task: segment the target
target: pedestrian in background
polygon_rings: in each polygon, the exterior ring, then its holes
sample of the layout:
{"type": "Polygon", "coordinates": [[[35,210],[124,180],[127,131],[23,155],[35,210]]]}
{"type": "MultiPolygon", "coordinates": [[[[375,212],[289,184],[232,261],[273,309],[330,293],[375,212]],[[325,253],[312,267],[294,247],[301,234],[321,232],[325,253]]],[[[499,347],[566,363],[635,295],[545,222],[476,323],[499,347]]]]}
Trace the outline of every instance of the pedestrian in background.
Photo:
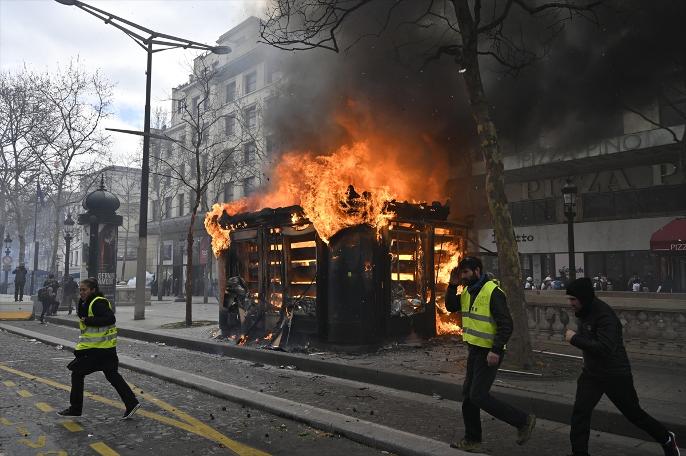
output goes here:
{"type": "Polygon", "coordinates": [[[483,270],[483,265],[480,259],[475,257],[464,257],[451,274],[445,301],[447,310],[451,312],[461,312],[463,327],[463,339],[469,349],[463,391],[464,398],[462,411],[465,427],[465,436],[461,441],[451,444],[452,447],[471,452],[477,452],[481,449],[482,433],[480,414],[482,409],[496,418],[509,424],[517,429],[517,443],[521,445],[528,441],[535,426],[536,418],[533,414],[528,414],[491,396],[490,390],[505,353],[505,346],[513,331],[513,323],[504,293],[495,280],[491,280],[483,270]],[[456,293],[458,285],[464,285],[461,295],[456,293]]]}
{"type": "Polygon", "coordinates": [[[43,282],[43,287],[47,287],[51,288],[48,309],[48,315],[56,315],[57,308],[59,307],[59,302],[57,299],[57,292],[60,286],[58,281],[55,278],[54,274],[50,273],[47,279],[43,282]]]}
{"type": "Polygon", "coordinates": [[[116,350],[117,340],[116,320],[111,304],[102,294],[99,289],[97,279],[89,278],[81,282],[79,288],[80,300],[77,309],[79,319],[80,335],[75,350],[75,358],[67,367],[72,371],[71,380],[70,406],[57,414],[61,417],[81,416],[83,405],[84,378],[93,372],[102,371],[109,382],[117,391],[125,405],[125,412],[121,419],[128,419],[137,411],[140,405],[133,392],[118,371],[118,358],[116,350]]]}
{"type": "Polygon", "coordinates": [[[680,456],[674,433],[669,431],[640,407],[634,384],[629,360],[623,343],[622,324],[610,306],[596,297],[590,278],[580,278],[570,283],[566,290],[568,300],[578,319],[578,333],[570,329],[566,331],[565,338],[572,345],[582,350],[584,359],[582,372],[577,382],[576,396],[572,414],[570,436],[573,456],[588,456],[588,444],[592,412],[604,393],[627,419],[646,432],[656,441],[662,445],[665,456],[680,456]]]}
{"type": "Polygon", "coordinates": [[[19,302],[23,301],[23,297],[25,284],[27,275],[27,271],[23,263],[19,263],[21,264],[12,272],[15,276],[14,283],[15,286],[14,291],[14,301],[19,302]]]}
{"type": "Polygon", "coordinates": [[[63,299],[68,306],[68,314],[70,315],[74,308],[74,306],[78,304],[78,285],[72,276],[66,276],[62,289],[63,291],[63,299]]]}
{"type": "Polygon", "coordinates": [[[51,287],[44,286],[37,291],[37,299],[41,306],[41,314],[39,319],[41,324],[45,324],[44,318],[46,314],[50,315],[50,311],[54,298],[54,294],[51,287]]]}

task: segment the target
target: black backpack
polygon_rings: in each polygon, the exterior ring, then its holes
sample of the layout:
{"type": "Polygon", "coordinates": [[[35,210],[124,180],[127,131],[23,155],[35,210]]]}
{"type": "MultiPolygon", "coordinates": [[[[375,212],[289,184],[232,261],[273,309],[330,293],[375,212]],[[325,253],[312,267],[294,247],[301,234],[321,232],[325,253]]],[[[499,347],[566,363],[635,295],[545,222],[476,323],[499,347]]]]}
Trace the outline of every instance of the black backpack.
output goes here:
{"type": "Polygon", "coordinates": [[[50,294],[49,289],[48,287],[44,287],[39,289],[37,293],[38,299],[42,301],[46,300],[50,298],[50,294]]]}

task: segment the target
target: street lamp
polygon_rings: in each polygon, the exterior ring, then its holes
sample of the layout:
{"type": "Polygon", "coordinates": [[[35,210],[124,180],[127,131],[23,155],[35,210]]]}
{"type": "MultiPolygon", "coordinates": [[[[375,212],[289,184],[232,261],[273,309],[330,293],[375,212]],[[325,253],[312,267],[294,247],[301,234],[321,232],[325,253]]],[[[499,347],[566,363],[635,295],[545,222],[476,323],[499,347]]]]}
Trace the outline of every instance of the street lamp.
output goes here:
{"type": "Polygon", "coordinates": [[[561,191],[562,193],[564,205],[564,213],[567,219],[568,229],[569,278],[570,282],[576,279],[575,253],[574,240],[574,218],[576,214],[576,206],[577,186],[572,183],[570,179],[567,179],[565,184],[561,191]]]}
{"type": "Polygon", "coordinates": [[[8,275],[11,268],[11,258],[10,254],[11,252],[10,248],[12,241],[8,231],[4,240],[5,246],[5,256],[3,259],[4,281],[3,289],[3,293],[7,293],[8,285],[8,275]]]}
{"type": "Polygon", "coordinates": [[[64,276],[65,282],[69,276],[70,254],[71,242],[73,238],[74,228],[75,223],[71,216],[69,211],[63,223],[63,228],[65,244],[65,261],[64,276]]]}
{"type": "MultiPolygon", "coordinates": [[[[177,48],[203,50],[218,54],[227,54],[231,52],[231,48],[227,46],[210,46],[197,42],[157,32],[77,0],[54,0],[63,5],[75,6],[124,32],[146,51],[147,55],[146,88],[146,97],[143,138],[143,154],[141,168],[139,227],[139,240],[137,250],[137,264],[134,320],[145,319],[145,295],[147,252],[147,226],[148,204],[150,129],[150,108],[152,57],[152,53],[177,48]],[[160,46],[153,50],[153,45],[160,46]]],[[[140,132],[131,132],[135,134],[140,134],[140,132]]]]}

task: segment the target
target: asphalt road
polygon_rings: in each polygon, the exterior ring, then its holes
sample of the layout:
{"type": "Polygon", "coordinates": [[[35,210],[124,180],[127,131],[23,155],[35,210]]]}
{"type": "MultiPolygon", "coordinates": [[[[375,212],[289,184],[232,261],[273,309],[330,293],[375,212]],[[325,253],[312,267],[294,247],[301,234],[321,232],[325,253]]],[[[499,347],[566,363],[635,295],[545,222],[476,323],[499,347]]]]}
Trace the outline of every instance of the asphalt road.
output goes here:
{"type": "MultiPolygon", "coordinates": [[[[463,432],[459,403],[305,372],[197,352],[120,337],[118,348],[119,353],[151,362],[347,415],[354,419],[369,421],[448,443],[461,437],[463,432]]],[[[125,379],[172,406],[182,410],[231,439],[272,454],[306,455],[311,454],[382,454],[380,452],[274,416],[240,407],[157,379],[122,370],[125,379]]],[[[231,454],[217,442],[143,416],[134,421],[138,427],[128,434],[130,423],[116,421],[121,411],[98,402],[86,400],[86,411],[102,409],[96,420],[126,431],[102,438],[120,454],[144,454],[152,443],[160,444],[155,449],[169,449],[171,454],[231,454]],[[147,428],[159,428],[148,435],[147,428]],[[172,433],[162,438],[160,432],[172,433]]],[[[20,405],[28,402],[16,390],[2,385],[2,379],[17,382],[17,376],[1,367],[6,366],[68,384],[69,378],[65,365],[73,357],[71,353],[0,331],[0,399],[10,398],[20,405]]],[[[514,444],[515,430],[483,413],[486,453],[498,456],[565,455],[569,453],[568,428],[565,424],[540,420],[531,441],[523,447],[514,444]]],[[[591,439],[591,453],[607,456],[656,456],[663,453],[658,445],[647,441],[594,432],[591,439]]],[[[68,340],[75,340],[78,330],[57,325],[40,325],[35,322],[12,322],[17,326],[68,340]]],[[[99,372],[87,378],[86,388],[116,401],[116,394],[99,372]]],[[[40,399],[56,408],[66,405],[67,390],[49,387],[39,382],[52,400],[40,399]]],[[[0,444],[16,443],[23,438],[4,425],[0,427],[0,444]]],[[[51,432],[42,431],[48,440],[54,431],[70,435],[53,414],[44,424],[52,423],[51,432]]],[[[35,422],[21,416],[38,411],[34,405],[13,408],[14,419],[35,422]]],[[[159,403],[144,397],[144,409],[169,414],[159,410],[159,403]]]]}
{"type": "Polygon", "coordinates": [[[121,374],[132,386],[144,406],[132,420],[120,421],[123,409],[117,394],[100,372],[86,377],[86,396],[83,417],[67,419],[55,413],[68,405],[70,375],[65,366],[74,356],[70,353],[2,331],[0,337],[0,456],[79,455],[226,455],[256,456],[267,455],[373,455],[382,452],[307,426],[221,400],[205,394],[122,369],[121,374]]]}

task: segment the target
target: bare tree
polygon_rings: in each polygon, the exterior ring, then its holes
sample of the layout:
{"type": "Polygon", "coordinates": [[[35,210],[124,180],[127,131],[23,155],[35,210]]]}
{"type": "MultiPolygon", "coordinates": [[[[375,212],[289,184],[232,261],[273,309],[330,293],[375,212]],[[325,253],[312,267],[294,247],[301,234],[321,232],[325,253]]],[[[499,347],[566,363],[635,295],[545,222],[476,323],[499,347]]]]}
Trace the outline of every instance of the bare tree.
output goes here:
{"type": "Polygon", "coordinates": [[[63,218],[62,214],[64,207],[74,203],[73,197],[79,195],[79,183],[85,175],[90,174],[107,152],[108,145],[108,136],[103,134],[101,121],[109,115],[112,93],[112,85],[97,71],[89,73],[79,64],[78,60],[72,60],[65,68],[36,79],[44,82],[37,85],[38,95],[44,99],[50,112],[50,128],[44,132],[41,143],[45,145],[44,150],[36,156],[43,165],[41,169],[49,184],[47,194],[54,209],[54,225],[50,269],[55,270],[59,237],[63,218]]]}
{"type": "MultiPolygon", "coordinates": [[[[173,100],[177,103],[181,101],[182,110],[179,123],[173,129],[181,132],[180,137],[167,136],[174,142],[176,151],[171,155],[161,154],[157,158],[161,165],[178,184],[180,193],[183,188],[189,193],[188,204],[190,216],[186,239],[186,252],[187,256],[185,289],[186,299],[186,323],[189,327],[192,323],[193,261],[194,231],[199,208],[207,206],[207,192],[221,181],[237,182],[246,179],[257,179],[262,153],[260,127],[260,107],[256,104],[244,106],[238,101],[223,103],[217,92],[218,77],[216,68],[208,63],[204,55],[194,61],[192,82],[185,90],[185,100],[173,100]]],[[[179,202],[179,207],[185,206],[185,202],[179,202]]]]}
{"type": "Polygon", "coordinates": [[[8,221],[12,221],[16,227],[19,244],[19,263],[25,262],[26,246],[26,227],[33,218],[33,210],[36,199],[36,185],[39,174],[39,168],[35,155],[36,139],[47,125],[48,111],[45,102],[38,96],[35,75],[24,69],[16,73],[0,72],[0,157],[1,161],[0,174],[0,226],[3,236],[8,221]]]}
{"type": "Polygon", "coordinates": [[[391,2],[380,0],[276,0],[268,12],[260,34],[265,42],[281,49],[292,50],[326,49],[336,52],[347,49],[364,37],[359,36],[351,37],[342,46],[340,39],[345,26],[364,10],[372,5],[383,10],[384,20],[379,24],[377,34],[382,34],[392,23],[399,27],[414,27],[435,32],[432,40],[410,43],[399,43],[397,47],[410,46],[422,48],[426,63],[445,57],[450,59],[462,81],[470,100],[472,117],[476,125],[480,150],[486,169],[486,182],[485,191],[494,228],[498,250],[501,285],[507,293],[516,329],[510,343],[510,360],[526,368],[532,364],[531,345],[528,334],[524,294],[520,283],[521,271],[518,250],[504,186],[504,172],[501,150],[491,108],[484,89],[480,58],[487,56],[496,60],[507,72],[516,73],[534,61],[539,56],[527,47],[521,29],[508,26],[507,19],[515,14],[544,21],[549,25],[543,28],[543,44],[547,45],[564,26],[565,22],[577,16],[593,18],[592,11],[602,1],[580,1],[538,2],[523,0],[490,1],[474,0],[428,0],[412,3],[412,17],[401,17],[394,23],[394,15],[410,4],[410,0],[398,0],[391,2]]]}

